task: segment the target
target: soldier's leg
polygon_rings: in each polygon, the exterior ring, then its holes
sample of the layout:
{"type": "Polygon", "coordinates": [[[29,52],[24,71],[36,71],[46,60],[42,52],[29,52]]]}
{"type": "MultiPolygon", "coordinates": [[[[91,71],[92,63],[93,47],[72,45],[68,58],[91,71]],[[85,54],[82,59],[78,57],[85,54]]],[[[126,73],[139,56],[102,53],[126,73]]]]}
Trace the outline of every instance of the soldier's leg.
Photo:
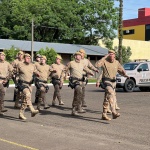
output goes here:
{"type": "Polygon", "coordinates": [[[82,103],[82,107],[87,107],[85,100],[85,84],[82,89],[82,98],[81,99],[82,103]]]}
{"type": "Polygon", "coordinates": [[[57,87],[56,85],[52,85],[54,86],[54,91],[53,95],[52,106],[55,106],[56,105],[56,101],[57,93],[56,95],[57,87]]]}
{"type": "Polygon", "coordinates": [[[25,88],[23,91],[23,94],[25,98],[25,100],[27,104],[27,105],[29,108],[31,112],[31,117],[34,117],[38,112],[39,114],[39,111],[34,109],[34,108],[31,101],[31,95],[32,89],[30,86],[29,88],[25,88]]]}
{"type": "Polygon", "coordinates": [[[38,110],[42,110],[41,105],[43,101],[41,95],[41,90],[37,89],[36,93],[37,91],[39,96],[38,97],[37,104],[37,108],[38,110]]]}
{"type": "Polygon", "coordinates": [[[3,84],[0,83],[0,112],[2,112],[2,113],[7,111],[8,110],[4,108],[4,101],[5,93],[5,89],[3,85],[3,84]]]}
{"type": "Polygon", "coordinates": [[[112,112],[113,119],[115,119],[120,116],[120,114],[116,112],[116,106],[115,108],[116,100],[116,94],[114,89],[112,88],[114,87],[108,86],[106,88],[108,95],[107,93],[107,98],[110,104],[110,105],[112,112]]]}
{"type": "Polygon", "coordinates": [[[35,98],[35,104],[39,103],[38,102],[39,96],[39,91],[36,87],[35,98]]]}
{"type": "Polygon", "coordinates": [[[27,103],[25,97],[25,95],[23,95],[22,98],[22,102],[19,114],[19,119],[26,120],[27,119],[24,115],[25,110],[27,107],[27,103]]]}
{"type": "Polygon", "coordinates": [[[19,103],[20,98],[21,99],[20,91],[16,88],[15,87],[15,92],[16,94],[15,99],[16,97],[15,102],[14,108],[16,109],[20,108],[19,103]]]}

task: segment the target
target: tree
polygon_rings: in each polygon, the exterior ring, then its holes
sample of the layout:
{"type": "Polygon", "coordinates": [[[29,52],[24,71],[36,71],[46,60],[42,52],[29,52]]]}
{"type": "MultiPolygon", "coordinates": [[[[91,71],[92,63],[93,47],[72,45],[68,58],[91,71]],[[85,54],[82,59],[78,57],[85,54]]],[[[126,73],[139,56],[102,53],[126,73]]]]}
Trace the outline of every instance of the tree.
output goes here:
{"type": "Polygon", "coordinates": [[[13,45],[10,49],[4,50],[4,52],[6,55],[6,60],[11,63],[13,60],[14,62],[15,57],[16,59],[17,53],[18,53],[20,49],[19,48],[15,48],[13,45]]]}
{"type": "MultiPolygon", "coordinates": [[[[122,64],[132,61],[130,59],[131,54],[132,55],[131,49],[128,45],[128,47],[122,46],[122,64]]],[[[116,59],[119,60],[119,56],[118,47],[113,48],[115,49],[116,53],[116,59]]]]}
{"type": "Polygon", "coordinates": [[[46,56],[47,60],[47,64],[51,65],[51,64],[55,62],[56,56],[57,54],[55,50],[51,48],[50,50],[47,46],[46,49],[41,49],[35,54],[38,54],[46,56]]]}
{"type": "Polygon", "coordinates": [[[27,1],[29,0],[24,0],[20,2],[20,0],[1,0],[0,7],[0,34],[1,38],[12,39],[27,40],[31,40],[31,23],[32,17],[34,20],[34,33],[35,33],[34,37],[35,41],[52,42],[70,43],[79,44],[97,44],[97,40],[104,37],[112,39],[116,36],[114,30],[117,29],[117,23],[118,17],[116,12],[118,11],[117,8],[114,8],[114,1],[112,0],[62,0],[48,0],[50,1],[44,0],[39,0],[37,1],[33,0],[27,1]]]}

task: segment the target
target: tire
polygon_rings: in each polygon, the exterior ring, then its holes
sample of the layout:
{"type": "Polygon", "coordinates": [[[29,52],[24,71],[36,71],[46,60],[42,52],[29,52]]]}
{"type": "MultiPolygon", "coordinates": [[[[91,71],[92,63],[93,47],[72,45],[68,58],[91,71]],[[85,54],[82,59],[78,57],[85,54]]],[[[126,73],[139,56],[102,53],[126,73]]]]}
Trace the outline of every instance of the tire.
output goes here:
{"type": "Polygon", "coordinates": [[[146,92],[150,91],[150,88],[148,87],[139,87],[139,88],[142,92],[146,92]]]}
{"type": "Polygon", "coordinates": [[[123,89],[125,90],[123,91],[129,92],[133,92],[133,91],[135,87],[135,82],[131,79],[127,79],[126,81],[123,89]]]}

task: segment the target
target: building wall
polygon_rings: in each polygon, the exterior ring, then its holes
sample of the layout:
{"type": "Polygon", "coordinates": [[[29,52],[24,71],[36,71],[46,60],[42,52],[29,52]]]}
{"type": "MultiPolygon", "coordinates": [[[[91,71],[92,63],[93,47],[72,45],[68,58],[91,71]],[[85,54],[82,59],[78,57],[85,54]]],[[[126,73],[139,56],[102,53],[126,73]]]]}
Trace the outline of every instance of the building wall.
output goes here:
{"type": "Polygon", "coordinates": [[[138,26],[124,27],[123,30],[124,35],[123,33],[123,39],[139,40],[145,41],[145,25],[140,25],[138,26]]]}
{"type": "MultiPolygon", "coordinates": [[[[146,59],[150,60],[150,41],[144,41],[136,40],[132,40],[124,39],[123,42],[123,46],[127,46],[125,47],[129,46],[131,48],[132,54],[130,58],[131,60],[140,59],[146,59]]],[[[119,41],[118,39],[114,39],[113,43],[113,47],[118,46],[119,41]]],[[[105,47],[101,40],[100,39],[99,44],[100,46],[105,48],[105,47]]]]}

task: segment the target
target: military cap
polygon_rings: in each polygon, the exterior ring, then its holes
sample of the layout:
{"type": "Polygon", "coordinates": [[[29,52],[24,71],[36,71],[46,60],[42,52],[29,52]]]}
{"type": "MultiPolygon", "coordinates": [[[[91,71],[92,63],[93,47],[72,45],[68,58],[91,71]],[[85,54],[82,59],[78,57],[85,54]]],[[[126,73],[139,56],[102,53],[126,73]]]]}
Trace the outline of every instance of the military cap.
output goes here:
{"type": "Polygon", "coordinates": [[[27,53],[26,54],[25,52],[24,57],[30,57],[31,59],[31,55],[27,53]]]}
{"type": "Polygon", "coordinates": [[[41,54],[41,58],[45,59],[46,60],[47,60],[46,56],[42,55],[41,54]]]}
{"type": "Polygon", "coordinates": [[[0,54],[5,56],[5,53],[4,52],[0,52],[0,54]]]}
{"type": "Polygon", "coordinates": [[[23,56],[24,52],[23,51],[19,51],[18,54],[22,54],[23,56]]]}
{"type": "Polygon", "coordinates": [[[115,55],[115,51],[113,50],[109,50],[108,53],[114,53],[115,55]]]}
{"type": "Polygon", "coordinates": [[[42,55],[38,54],[36,55],[36,59],[37,57],[41,58],[41,56],[42,55]]]}
{"type": "Polygon", "coordinates": [[[82,53],[86,54],[86,53],[84,49],[80,49],[79,52],[82,53]]]}
{"type": "Polygon", "coordinates": [[[81,55],[82,56],[80,52],[78,51],[73,55],[81,55]]]}
{"type": "Polygon", "coordinates": [[[59,59],[62,60],[62,57],[59,55],[58,55],[55,57],[59,59]]]}

